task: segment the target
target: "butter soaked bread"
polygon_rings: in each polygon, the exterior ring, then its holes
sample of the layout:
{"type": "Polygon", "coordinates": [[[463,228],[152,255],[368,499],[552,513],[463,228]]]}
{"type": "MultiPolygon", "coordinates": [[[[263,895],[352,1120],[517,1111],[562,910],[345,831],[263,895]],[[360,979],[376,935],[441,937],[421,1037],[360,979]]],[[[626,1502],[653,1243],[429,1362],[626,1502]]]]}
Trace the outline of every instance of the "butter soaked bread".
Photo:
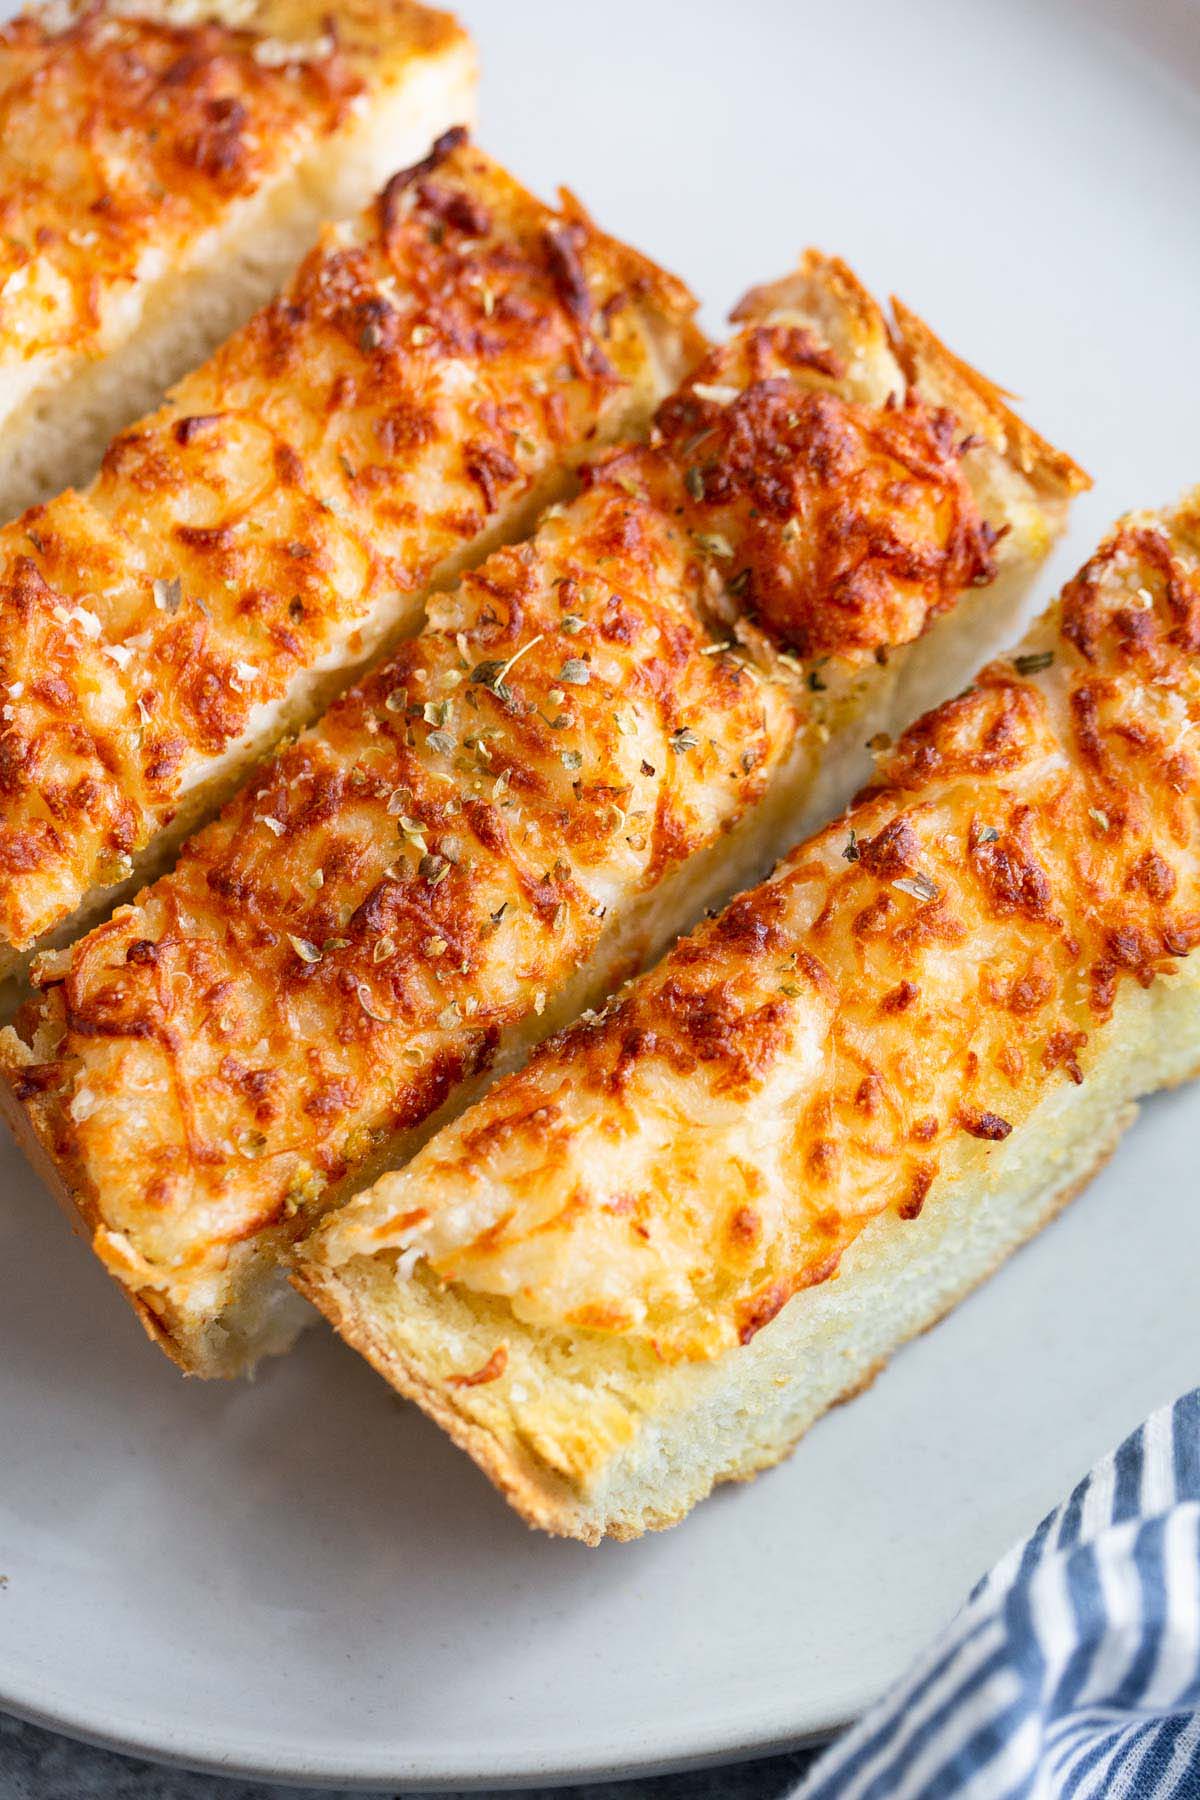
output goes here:
{"type": "Polygon", "coordinates": [[[756,300],[742,331],[663,404],[652,443],[613,449],[585,468],[581,495],[431,604],[426,629],[262,771],[164,878],[80,943],[38,965],[39,996],[6,1039],[12,1109],[55,1185],[78,1205],[98,1253],[162,1345],[188,1370],[229,1374],[288,1342],[304,1316],[278,1265],[289,1244],[382,1167],[401,1159],[545,1033],[601,998],[703,911],[767,867],[820,791],[839,801],[871,718],[888,720],[906,644],[936,641],[956,605],[1008,604],[1060,526],[1078,471],[1047,448],[1019,463],[1016,427],[986,400],[964,421],[939,406],[937,354],[914,388],[907,385],[882,316],[841,265],[811,255],[798,275],[756,300]]]}
{"type": "Polygon", "coordinates": [[[93,485],[33,509],[0,531],[0,973],[11,972],[46,933],[73,934],[155,867],[281,735],[306,723],[375,653],[419,622],[426,594],[526,526],[540,505],[564,490],[583,451],[647,423],[653,406],[700,350],[687,290],[634,252],[603,235],[572,201],[548,209],[454,130],[417,165],[395,176],[358,220],[329,227],[282,293],[175,389],[169,404],[116,438],[93,485]]]}
{"type": "Polygon", "coordinates": [[[1200,489],[1172,511],[1122,521],[1013,658],[986,666],[971,689],[911,726],[846,816],[794,850],[770,879],[685,940],[600,1015],[578,1023],[297,1248],[298,1284],[386,1378],[438,1420],[533,1525],[591,1541],[673,1524],[714,1485],[775,1463],[826,1408],[865,1385],[897,1346],[934,1322],[1056,1212],[1108,1156],[1145,1094],[1189,1077],[1200,1062],[1200,489]]]}
{"type": "Polygon", "coordinates": [[[401,0],[98,0],[86,5],[49,0],[0,27],[0,519],[92,475],[113,432],[159,402],[166,389],[269,296],[328,219],[357,211],[395,169],[416,159],[442,130],[473,119],[476,70],[471,40],[449,15],[401,0]]]}

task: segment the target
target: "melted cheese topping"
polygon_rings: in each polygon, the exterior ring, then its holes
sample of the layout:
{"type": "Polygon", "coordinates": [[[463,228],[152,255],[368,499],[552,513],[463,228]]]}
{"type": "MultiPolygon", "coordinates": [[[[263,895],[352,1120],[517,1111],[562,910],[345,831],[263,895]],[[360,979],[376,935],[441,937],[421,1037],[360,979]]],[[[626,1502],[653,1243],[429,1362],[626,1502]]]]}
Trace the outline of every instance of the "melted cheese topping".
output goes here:
{"type": "MultiPolygon", "coordinates": [[[[982,578],[1001,517],[983,522],[962,474],[953,425],[905,389],[878,312],[819,329],[819,304],[846,272],[810,263],[813,311],[803,329],[769,317],[751,325],[664,406],[653,442],[604,454],[585,470],[581,496],[546,516],[531,542],[496,554],[430,609],[428,628],[262,772],[162,880],[80,943],[42,963],[43,996],[20,1021],[30,1052],[15,1079],[18,1094],[95,1227],[98,1252],[131,1287],[208,1294],[256,1234],[298,1237],[331,1184],[344,1183],[396,1134],[420,1126],[522,1019],[535,1018],[641,899],[741,818],[799,756],[815,765],[821,718],[847,701],[796,650],[854,671],[921,630],[961,583],[982,578]],[[833,586],[824,611],[813,594],[822,570],[833,586]]],[[[546,1186],[536,1148],[541,1133],[566,1156],[583,1117],[570,1109],[571,1072],[511,1135],[514,1166],[531,1159],[534,1209],[514,1208],[478,1180],[474,1156],[450,1160],[467,1171],[464,1204],[356,1212],[346,1240],[415,1245],[445,1268],[526,1296],[524,1267],[549,1307],[561,1296],[550,1274],[563,1247],[574,1319],[633,1279],[603,1231],[629,1236],[647,1202],[607,1188],[603,1128],[585,1186],[546,1186]]],[[[665,1148],[675,1119],[652,1100],[643,1116],[665,1148]]],[[[582,296],[571,255],[555,262],[560,294],[582,296]]],[[[629,1078],[651,1055],[643,1033],[629,1078]]],[[[423,1194],[431,1164],[407,1179],[423,1194]]]]}
{"type": "Polygon", "coordinates": [[[187,261],[192,250],[237,201],[268,187],[415,56],[438,54],[463,35],[450,18],[400,0],[373,7],[352,3],[329,8],[299,0],[200,6],[122,5],[111,0],[92,6],[49,5],[23,14],[0,28],[0,367],[73,353],[100,354],[126,326],[144,285],[187,261]]]}
{"type": "Polygon", "coordinates": [[[980,516],[962,464],[963,430],[947,410],[931,408],[899,381],[879,397],[880,356],[871,360],[876,396],[857,399],[851,364],[807,327],[782,321],[757,325],[711,356],[682,393],[659,409],[665,456],[684,474],[688,523],[697,541],[720,563],[743,616],[758,625],[778,649],[804,659],[864,659],[882,645],[909,642],[971,585],[984,585],[995,573],[996,529],[980,516]]]}
{"type": "Polygon", "coordinates": [[[67,493],[0,530],[0,766],[0,932],[22,947],[69,915],[91,887],[117,879],[216,762],[267,727],[307,671],[360,660],[372,642],[354,634],[410,621],[429,582],[576,455],[610,415],[625,417],[632,394],[654,393],[657,325],[686,320],[691,301],[678,284],[571,212],[553,214],[452,132],[420,166],[392,179],[375,210],[355,225],[330,228],[282,295],[181,383],[165,408],[117,437],[86,494],[67,493]]]}
{"type": "Polygon", "coordinates": [[[796,850],[771,879],[686,940],[601,1017],[572,1028],[324,1229],[312,1254],[334,1264],[359,1255],[399,1254],[466,1292],[504,1297],[518,1319],[547,1329],[617,1333],[665,1359],[710,1358],[750,1338],[798,1291],[836,1275],[840,1258],[869,1220],[887,1209],[913,1220],[940,1181],[1020,1127],[1048,1083],[1085,1082],[1122,984],[1169,980],[1200,942],[1200,490],[1173,515],[1126,520],[1082,571],[1015,661],[991,664],[970,691],[925,717],[906,734],[847,818],[796,850]]]}
{"type": "Polygon", "coordinates": [[[679,597],[681,542],[652,514],[634,536],[622,491],[600,485],[529,545],[496,555],[436,611],[438,623],[334,708],[319,729],[282,753],[162,881],[50,968],[66,978],[49,992],[43,1023],[65,1027],[58,1077],[69,1076],[73,1137],[112,1227],[136,1230],[140,1252],[183,1275],[220,1263],[227,1244],[287,1216],[389,1133],[421,1121],[460,1079],[487,1061],[504,1026],[536,1009],[593,950],[608,914],[716,834],[758,796],[791,734],[790,704],[729,658],[701,654],[710,639],[679,597]]]}

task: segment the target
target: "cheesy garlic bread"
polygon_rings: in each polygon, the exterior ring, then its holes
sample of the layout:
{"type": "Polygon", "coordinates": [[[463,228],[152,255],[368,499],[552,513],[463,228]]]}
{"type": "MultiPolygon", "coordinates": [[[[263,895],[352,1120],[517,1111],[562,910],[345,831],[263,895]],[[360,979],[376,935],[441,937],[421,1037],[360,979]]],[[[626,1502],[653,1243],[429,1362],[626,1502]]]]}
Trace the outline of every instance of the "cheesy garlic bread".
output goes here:
{"type": "Polygon", "coordinates": [[[357,211],[395,168],[414,160],[440,131],[473,118],[476,71],[471,41],[449,15],[402,0],[50,0],[0,27],[0,520],[93,473],[113,431],[159,402],[166,389],[266,299],[328,219],[357,211]]]}
{"type": "Polygon", "coordinates": [[[427,591],[524,529],[541,505],[565,489],[579,456],[616,435],[645,428],[653,407],[702,348],[686,289],[634,252],[602,235],[569,199],[558,213],[536,200],[454,130],[417,165],[392,177],[375,204],[355,221],[331,226],[282,292],[175,389],[168,405],[115,438],[92,485],[35,507],[0,531],[0,975],[15,970],[39,938],[73,933],[147,875],[282,734],[307,722],[384,645],[417,625],[427,591]]]}
{"type": "Polygon", "coordinates": [[[745,1477],[778,1460],[825,1409],[865,1385],[899,1344],[933,1323],[1069,1200],[1111,1152],[1144,1094],[1189,1077],[1200,1057],[1200,488],[1173,511],[1123,520],[1012,658],[986,666],[972,687],[910,727],[847,815],[795,850],[769,879],[702,927],[598,1016],[579,1022],[300,1247],[298,1281],[352,1344],[450,1431],[531,1524],[591,1541],[673,1524],[718,1481],[745,1477]]]}
{"type": "Polygon", "coordinates": [[[78,1206],[97,1252],[167,1351],[192,1372],[231,1374],[294,1336],[302,1305],[280,1276],[280,1253],[351,1192],[406,1155],[540,1037],[600,999],[712,905],[767,868],[821,791],[839,801],[865,732],[886,721],[904,651],[978,585],[966,606],[1007,605],[1041,559],[1081,478],[901,314],[895,350],[883,317],[842,265],[811,255],[795,277],[754,297],[739,333],[661,406],[651,443],[613,449],[585,467],[580,496],[545,515],[531,541],[499,552],[429,607],[427,627],[261,772],[159,882],[77,945],[39,961],[38,996],[3,1042],[12,1110],[53,1184],[78,1206]]]}

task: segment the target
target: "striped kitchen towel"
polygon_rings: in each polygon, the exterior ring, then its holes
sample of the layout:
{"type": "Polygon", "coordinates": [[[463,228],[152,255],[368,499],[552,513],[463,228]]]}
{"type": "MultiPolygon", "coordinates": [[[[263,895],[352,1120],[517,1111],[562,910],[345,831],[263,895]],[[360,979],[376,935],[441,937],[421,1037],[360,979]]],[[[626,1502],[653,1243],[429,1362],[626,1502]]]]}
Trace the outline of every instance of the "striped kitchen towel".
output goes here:
{"type": "Polygon", "coordinates": [[[1154,1415],[1084,1479],[1067,1500],[983,1579],[953,1623],[901,1682],[815,1765],[792,1800],[1081,1800],[1200,1800],[1200,1392],[1199,1388],[1154,1415]]]}

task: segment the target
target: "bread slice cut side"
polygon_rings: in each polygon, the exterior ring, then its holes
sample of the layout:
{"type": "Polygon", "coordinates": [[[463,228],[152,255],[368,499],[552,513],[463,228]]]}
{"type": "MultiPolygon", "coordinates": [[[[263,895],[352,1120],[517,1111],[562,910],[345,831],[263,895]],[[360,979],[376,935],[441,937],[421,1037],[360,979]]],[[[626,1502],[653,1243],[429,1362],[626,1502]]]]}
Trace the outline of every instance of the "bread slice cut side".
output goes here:
{"type": "Polygon", "coordinates": [[[167,389],[269,298],[326,221],[356,212],[394,170],[416,160],[443,130],[473,122],[477,65],[469,38],[450,16],[403,0],[352,0],[331,7],[302,0],[263,0],[250,4],[64,6],[52,0],[0,28],[0,183],[5,236],[0,249],[0,520],[92,476],[113,433],[160,402],[167,389]]]}
{"type": "Polygon", "coordinates": [[[34,948],[72,936],[156,871],[275,741],[306,723],[370,661],[419,623],[427,594],[527,526],[539,507],[567,489],[578,458],[613,436],[644,428],[655,403],[699,352],[690,296],[675,280],[599,231],[569,199],[558,212],[540,203],[454,130],[419,164],[394,176],[365,215],[328,229],[282,293],[176,388],[168,405],[114,439],[92,486],[33,509],[0,531],[0,665],[6,781],[0,805],[0,974],[17,972],[34,948]]]}
{"type": "Polygon", "coordinates": [[[297,1284],[392,1383],[442,1423],[532,1524],[592,1542],[673,1524],[713,1487],[774,1463],[831,1404],[857,1391],[904,1341],[933,1323],[1066,1203],[1113,1148],[1145,1094],[1188,1078],[1200,1067],[1200,770],[1189,744],[1200,710],[1195,624],[1200,615],[1200,489],[1171,511],[1123,520],[1013,657],[985,667],[972,689],[912,725],[847,816],[797,848],[769,880],[692,935],[595,1018],[562,1034],[396,1171],[324,1223],[297,1251],[297,1284]]]}
{"type": "Polygon", "coordinates": [[[702,913],[769,866],[820,792],[844,800],[864,736],[891,717],[899,670],[923,630],[935,635],[973,584],[1027,581],[1062,518],[1078,472],[1021,476],[1020,503],[982,512],[973,485],[1004,452],[905,385],[883,316],[840,264],[810,255],[775,314],[769,301],[662,406],[651,443],[619,447],[587,464],[579,497],[547,513],[530,542],[499,553],[430,605],[427,627],[255,778],[164,879],[67,952],[39,963],[39,996],[6,1041],[13,1103],[48,1152],[98,1251],[168,1350],[189,1370],[232,1374],[279,1341],[269,1268],[310,1223],[416,1147],[544,1035],[602,999],[702,913]]]}

